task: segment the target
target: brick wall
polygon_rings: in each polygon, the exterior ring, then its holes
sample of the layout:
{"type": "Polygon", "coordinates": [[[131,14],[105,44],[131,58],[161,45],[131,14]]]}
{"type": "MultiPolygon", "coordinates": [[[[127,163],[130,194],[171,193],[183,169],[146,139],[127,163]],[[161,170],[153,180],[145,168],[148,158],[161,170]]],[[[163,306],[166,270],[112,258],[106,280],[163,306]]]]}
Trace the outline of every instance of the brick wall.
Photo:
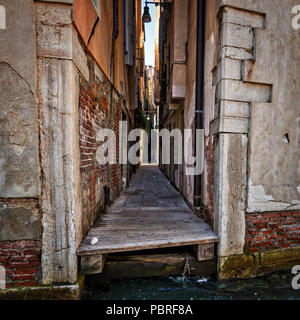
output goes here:
{"type": "Polygon", "coordinates": [[[0,242],[0,265],[4,267],[6,271],[6,288],[19,287],[26,287],[35,286],[40,284],[41,277],[40,248],[40,240],[24,240],[22,241],[0,242]]]}
{"type": "Polygon", "coordinates": [[[275,249],[288,248],[300,246],[300,211],[296,212],[276,212],[272,213],[250,214],[246,215],[246,242],[245,249],[248,253],[261,252],[275,249]]]}
{"type": "MultiPolygon", "coordinates": [[[[89,81],[80,76],[80,100],[79,104],[80,112],[80,143],[81,163],[80,167],[81,171],[83,211],[83,232],[86,233],[88,229],[93,223],[98,213],[104,209],[104,194],[103,187],[106,186],[110,187],[110,194],[112,202],[119,196],[121,189],[121,169],[120,164],[99,166],[95,157],[97,149],[100,145],[96,140],[96,131],[102,128],[109,128],[114,130],[116,136],[117,150],[119,141],[119,120],[121,122],[123,98],[119,96],[109,81],[95,64],[92,58],[88,56],[88,63],[90,75],[89,81]]],[[[116,156],[117,164],[119,161],[119,156],[117,151],[116,156]]]]}
{"type": "Polygon", "coordinates": [[[6,272],[6,288],[29,286],[35,286],[39,284],[41,280],[41,233],[40,208],[38,199],[22,198],[11,199],[4,198],[0,198],[0,266],[5,268],[6,272]]]}

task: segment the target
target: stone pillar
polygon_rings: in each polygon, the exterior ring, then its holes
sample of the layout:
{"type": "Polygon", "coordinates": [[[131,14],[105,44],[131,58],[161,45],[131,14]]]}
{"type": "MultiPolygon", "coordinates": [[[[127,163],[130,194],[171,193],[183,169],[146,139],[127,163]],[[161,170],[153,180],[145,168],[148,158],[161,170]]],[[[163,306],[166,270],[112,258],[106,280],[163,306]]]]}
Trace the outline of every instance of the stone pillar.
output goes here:
{"type": "Polygon", "coordinates": [[[220,10],[220,18],[221,32],[220,36],[218,65],[214,75],[214,81],[217,86],[216,99],[219,112],[218,116],[212,123],[212,130],[214,134],[219,135],[215,168],[215,185],[214,206],[215,212],[214,227],[219,239],[218,251],[220,275],[222,279],[222,263],[230,256],[243,254],[245,239],[245,219],[247,191],[248,149],[249,121],[251,114],[251,107],[253,103],[270,103],[272,98],[272,85],[264,83],[253,83],[248,76],[251,71],[251,65],[255,63],[256,49],[256,29],[265,27],[265,15],[259,13],[235,9],[224,5],[220,10]]]}
{"type": "Polygon", "coordinates": [[[77,69],[73,61],[73,46],[72,5],[52,3],[40,3],[36,2],[36,11],[37,44],[38,66],[38,92],[40,127],[41,186],[41,205],[43,230],[42,241],[42,266],[43,284],[49,284],[54,282],[61,283],[75,283],[77,278],[77,261],[76,250],[81,238],[81,214],[80,163],[78,111],[79,91],[79,78],[77,69]]]}

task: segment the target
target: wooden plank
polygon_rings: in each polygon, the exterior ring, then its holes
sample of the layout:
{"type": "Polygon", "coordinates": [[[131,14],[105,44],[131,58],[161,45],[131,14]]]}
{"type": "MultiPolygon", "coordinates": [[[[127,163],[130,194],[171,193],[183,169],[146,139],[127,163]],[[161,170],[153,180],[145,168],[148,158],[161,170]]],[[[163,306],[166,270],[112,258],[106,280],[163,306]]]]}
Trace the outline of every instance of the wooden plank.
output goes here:
{"type": "Polygon", "coordinates": [[[117,207],[111,207],[108,213],[121,213],[147,211],[147,212],[152,211],[162,212],[166,212],[166,208],[167,208],[167,212],[178,211],[187,212],[191,212],[190,208],[188,207],[182,207],[178,206],[170,207],[158,207],[160,206],[154,207],[141,207],[143,206],[134,207],[134,209],[129,207],[119,207],[115,206],[117,207]]]}
{"type": "Polygon", "coordinates": [[[91,255],[91,256],[117,252],[136,251],[160,248],[194,245],[207,244],[212,244],[217,241],[217,237],[203,220],[196,216],[192,211],[185,203],[180,195],[157,168],[150,167],[139,169],[132,180],[129,190],[123,194],[121,200],[109,208],[106,214],[102,215],[91,229],[79,248],[77,253],[81,256],[91,255]],[[89,244],[92,237],[98,237],[98,243],[93,246],[89,244]],[[176,206],[175,201],[181,204],[176,206]],[[149,207],[144,205],[149,203],[149,207]]]}
{"type": "Polygon", "coordinates": [[[209,243],[205,244],[200,244],[197,246],[196,247],[196,252],[197,260],[200,261],[210,260],[214,258],[214,243],[209,243]]]}
{"type": "Polygon", "coordinates": [[[136,242],[117,243],[110,243],[106,245],[103,244],[101,247],[92,246],[86,246],[82,245],[79,249],[77,253],[79,255],[92,255],[100,253],[126,252],[152,249],[173,247],[193,245],[198,245],[198,244],[215,242],[216,240],[215,238],[203,239],[196,238],[192,238],[192,237],[181,240],[177,237],[171,238],[163,240],[163,239],[149,241],[145,241],[136,243],[136,242]]]}
{"type": "Polygon", "coordinates": [[[97,274],[102,273],[104,267],[105,259],[105,255],[101,254],[96,254],[98,255],[90,255],[82,256],[81,259],[81,273],[85,275],[90,274],[97,274]]]}

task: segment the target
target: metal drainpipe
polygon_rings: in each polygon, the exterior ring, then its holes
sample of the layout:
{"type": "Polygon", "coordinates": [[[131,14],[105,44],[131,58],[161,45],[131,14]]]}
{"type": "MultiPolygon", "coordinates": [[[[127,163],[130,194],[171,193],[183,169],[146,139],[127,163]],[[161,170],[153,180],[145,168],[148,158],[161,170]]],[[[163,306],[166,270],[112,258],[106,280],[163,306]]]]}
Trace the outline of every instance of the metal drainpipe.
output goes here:
{"type": "MultiPolygon", "coordinates": [[[[204,110],[204,73],[205,43],[205,16],[206,0],[197,0],[197,43],[196,82],[196,94],[195,117],[195,144],[196,142],[196,130],[204,128],[203,114],[204,110]]],[[[194,175],[194,206],[198,209],[201,205],[202,185],[201,181],[202,177],[201,175],[194,175]]]]}

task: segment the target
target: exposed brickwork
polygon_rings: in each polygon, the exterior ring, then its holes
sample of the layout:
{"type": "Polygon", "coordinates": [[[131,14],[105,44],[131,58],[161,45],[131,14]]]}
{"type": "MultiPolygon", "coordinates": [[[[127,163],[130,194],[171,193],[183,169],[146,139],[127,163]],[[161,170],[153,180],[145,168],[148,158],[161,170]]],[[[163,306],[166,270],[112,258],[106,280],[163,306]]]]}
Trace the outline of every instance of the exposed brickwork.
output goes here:
{"type": "Polygon", "coordinates": [[[273,213],[250,214],[246,215],[246,224],[247,228],[246,237],[246,243],[245,248],[248,253],[261,252],[275,249],[295,247],[296,246],[300,246],[300,212],[271,212],[273,213]]]}
{"type": "MultiPolygon", "coordinates": [[[[83,200],[83,232],[85,233],[93,223],[98,212],[104,208],[104,196],[103,187],[106,186],[110,187],[111,200],[115,200],[119,196],[121,189],[121,169],[119,164],[111,165],[99,166],[95,157],[97,149],[100,145],[96,140],[96,134],[98,129],[105,128],[109,128],[114,130],[116,136],[117,150],[119,141],[119,120],[121,122],[123,98],[119,96],[103,74],[100,80],[96,75],[94,61],[89,57],[90,80],[88,83],[82,76],[80,79],[80,141],[81,163],[82,196],[83,200]]],[[[116,152],[116,161],[119,162],[118,152],[116,152]]]]}
{"type": "Polygon", "coordinates": [[[39,285],[41,280],[41,263],[40,254],[41,248],[39,240],[22,240],[24,241],[4,242],[0,242],[0,265],[4,267],[6,271],[6,288],[19,287],[27,287],[39,285]]]}

